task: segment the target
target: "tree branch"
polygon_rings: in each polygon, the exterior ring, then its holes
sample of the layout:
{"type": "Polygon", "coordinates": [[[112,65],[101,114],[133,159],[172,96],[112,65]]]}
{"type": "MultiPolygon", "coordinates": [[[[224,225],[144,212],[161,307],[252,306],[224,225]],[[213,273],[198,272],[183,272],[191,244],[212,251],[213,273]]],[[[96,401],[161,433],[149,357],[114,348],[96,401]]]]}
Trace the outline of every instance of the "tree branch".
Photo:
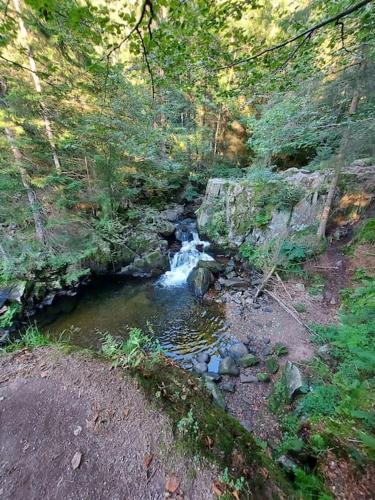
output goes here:
{"type": "Polygon", "coordinates": [[[142,35],[138,27],[136,31],[140,39],[147,69],[150,76],[151,82],[152,94],[152,98],[154,101],[155,95],[155,89],[153,73],[149,62],[147,52],[142,35]]]}
{"type": "Polygon", "coordinates": [[[327,25],[336,22],[337,24],[339,20],[347,16],[360,9],[366,5],[372,2],[374,0],[363,0],[350,8],[342,12],[337,15],[327,19],[317,24],[293,37],[286,40],[274,46],[264,49],[255,55],[234,61],[226,65],[215,68],[214,67],[214,71],[218,71],[240,65],[249,62],[258,58],[268,53],[275,51],[288,45],[292,43],[301,38],[312,35],[316,31],[327,25]]]}

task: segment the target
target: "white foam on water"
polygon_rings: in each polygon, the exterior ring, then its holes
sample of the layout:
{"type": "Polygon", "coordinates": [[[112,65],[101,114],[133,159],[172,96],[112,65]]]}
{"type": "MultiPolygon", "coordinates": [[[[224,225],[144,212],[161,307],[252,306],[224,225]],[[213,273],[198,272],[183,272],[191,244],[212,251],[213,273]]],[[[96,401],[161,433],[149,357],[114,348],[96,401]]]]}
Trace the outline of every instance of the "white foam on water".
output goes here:
{"type": "Polygon", "coordinates": [[[209,246],[209,242],[203,241],[200,240],[198,233],[195,228],[190,228],[189,235],[193,239],[190,241],[182,241],[182,248],[173,257],[170,263],[171,270],[166,272],[159,280],[159,284],[166,287],[180,286],[186,283],[189,274],[200,260],[207,261],[215,260],[204,251],[202,252],[197,249],[197,246],[203,246],[204,249],[209,246]]]}

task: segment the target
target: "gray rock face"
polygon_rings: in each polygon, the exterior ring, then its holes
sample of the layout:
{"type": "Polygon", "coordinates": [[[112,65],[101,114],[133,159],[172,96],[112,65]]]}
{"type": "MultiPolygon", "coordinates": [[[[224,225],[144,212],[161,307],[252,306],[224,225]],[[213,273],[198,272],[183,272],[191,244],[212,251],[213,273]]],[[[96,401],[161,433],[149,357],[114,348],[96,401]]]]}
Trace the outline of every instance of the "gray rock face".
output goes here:
{"type": "Polygon", "coordinates": [[[184,206],[175,204],[164,210],[160,213],[161,217],[171,222],[174,222],[183,214],[184,210],[184,206]]]}
{"type": "Polygon", "coordinates": [[[301,373],[297,366],[289,361],[287,361],[284,367],[283,375],[282,379],[285,385],[287,392],[287,394],[290,400],[300,391],[304,384],[304,381],[301,373]]]}
{"type": "Polygon", "coordinates": [[[202,362],[195,361],[194,363],[193,361],[193,368],[195,372],[199,374],[203,374],[208,371],[208,367],[206,363],[202,362]]]}
{"type": "Polygon", "coordinates": [[[228,375],[237,376],[241,373],[233,358],[229,356],[227,356],[220,361],[219,366],[219,370],[218,370],[221,375],[228,375]]]}
{"type": "Polygon", "coordinates": [[[229,356],[236,360],[239,360],[248,354],[248,352],[247,348],[244,343],[239,342],[234,344],[229,348],[229,356]]]}
{"type": "Polygon", "coordinates": [[[214,279],[212,273],[208,269],[196,267],[190,273],[187,279],[188,286],[192,291],[197,298],[202,298],[208,290],[210,285],[214,279]]]}

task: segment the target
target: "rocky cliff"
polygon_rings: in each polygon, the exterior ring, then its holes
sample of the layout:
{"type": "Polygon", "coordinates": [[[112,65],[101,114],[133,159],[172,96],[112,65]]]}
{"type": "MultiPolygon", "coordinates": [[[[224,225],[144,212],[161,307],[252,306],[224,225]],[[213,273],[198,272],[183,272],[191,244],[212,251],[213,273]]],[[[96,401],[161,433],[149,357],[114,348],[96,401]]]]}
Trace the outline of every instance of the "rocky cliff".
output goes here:
{"type": "MultiPolygon", "coordinates": [[[[235,249],[247,241],[256,244],[267,244],[271,241],[288,239],[297,236],[314,235],[324,206],[332,172],[310,172],[293,168],[279,174],[270,174],[266,178],[234,180],[215,178],[209,180],[203,202],[197,213],[197,220],[200,233],[219,245],[235,249]]],[[[342,184],[338,190],[332,214],[341,225],[357,221],[360,215],[369,205],[373,197],[374,175],[375,168],[364,161],[357,161],[346,169],[342,184]],[[352,186],[349,193],[345,185],[352,186]]]]}

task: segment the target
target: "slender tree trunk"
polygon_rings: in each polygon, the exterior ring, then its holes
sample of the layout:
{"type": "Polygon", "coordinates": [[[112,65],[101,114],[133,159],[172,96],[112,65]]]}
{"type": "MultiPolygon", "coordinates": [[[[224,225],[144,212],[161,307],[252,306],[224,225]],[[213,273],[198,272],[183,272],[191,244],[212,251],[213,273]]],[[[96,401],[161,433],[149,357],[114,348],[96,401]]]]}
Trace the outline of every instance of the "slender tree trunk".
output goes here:
{"type": "Polygon", "coordinates": [[[22,154],[15,142],[14,135],[12,129],[8,127],[5,127],[5,133],[10,147],[14,156],[15,162],[19,170],[22,184],[26,191],[33,216],[35,226],[36,238],[44,245],[46,245],[47,241],[43,220],[43,217],[38,205],[36,196],[30,185],[28,173],[23,166],[22,154]]]}
{"type": "Polygon", "coordinates": [[[213,148],[212,149],[214,158],[217,154],[218,138],[219,136],[221,120],[221,113],[219,110],[219,112],[215,129],[213,144],[213,148]]]}
{"type": "MultiPolygon", "coordinates": [[[[13,0],[14,7],[18,15],[20,36],[21,42],[25,49],[29,59],[29,63],[34,84],[36,92],[42,96],[42,89],[40,79],[37,73],[36,63],[30,46],[28,40],[28,33],[22,18],[21,7],[20,0],[13,0]]],[[[40,99],[40,104],[47,137],[47,138],[51,148],[54,164],[57,172],[61,174],[61,166],[57,151],[51,124],[49,119],[47,109],[42,99],[40,99]]]]}
{"type": "MultiPolygon", "coordinates": [[[[317,232],[317,236],[320,240],[325,237],[326,229],[329,216],[334,196],[338,182],[342,167],[345,161],[345,156],[349,140],[349,135],[350,131],[348,126],[344,132],[343,138],[342,138],[339,151],[337,156],[333,175],[322,214],[317,232]]],[[[351,115],[356,113],[360,98],[360,93],[356,90],[354,93],[349,109],[349,114],[351,115]]]]}

